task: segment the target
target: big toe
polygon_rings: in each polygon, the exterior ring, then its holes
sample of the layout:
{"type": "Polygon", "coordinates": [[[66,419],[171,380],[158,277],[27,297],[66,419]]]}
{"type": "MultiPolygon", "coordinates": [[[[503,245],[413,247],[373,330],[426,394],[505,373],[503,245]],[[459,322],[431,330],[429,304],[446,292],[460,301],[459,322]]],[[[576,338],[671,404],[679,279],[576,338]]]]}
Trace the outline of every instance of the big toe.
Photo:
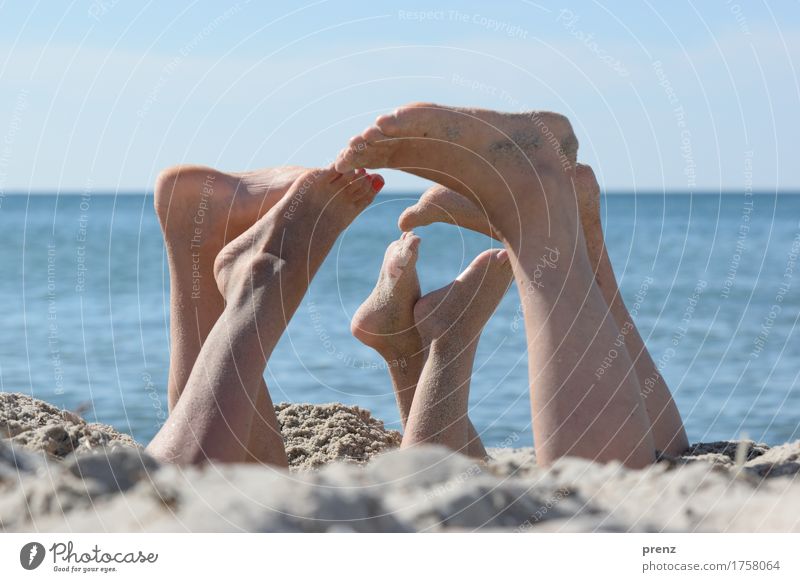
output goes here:
{"type": "Polygon", "coordinates": [[[391,113],[382,115],[377,118],[375,122],[375,127],[382,133],[387,136],[396,136],[400,134],[401,126],[401,109],[397,109],[391,113]]]}
{"type": "Polygon", "coordinates": [[[599,194],[599,186],[594,172],[591,166],[583,164],[577,164],[575,179],[578,192],[581,193],[590,195],[595,193],[599,194]]]}
{"type": "Polygon", "coordinates": [[[584,220],[592,219],[595,223],[599,220],[600,208],[600,188],[593,170],[590,166],[583,164],[578,164],[575,177],[575,187],[581,207],[581,212],[584,220]]]}
{"type": "Polygon", "coordinates": [[[504,249],[491,249],[483,252],[475,258],[465,271],[460,274],[456,279],[466,282],[471,282],[474,280],[479,280],[491,283],[496,282],[509,282],[512,274],[511,268],[507,251],[504,249]]]}
{"type": "Polygon", "coordinates": [[[430,224],[430,221],[426,221],[426,214],[421,204],[419,203],[405,209],[400,216],[398,220],[398,226],[401,231],[408,232],[417,227],[425,226],[430,224]]]}
{"type": "Polygon", "coordinates": [[[408,273],[414,269],[418,256],[418,251],[421,239],[413,233],[407,231],[396,241],[391,244],[388,250],[384,266],[386,272],[391,278],[396,279],[400,278],[403,274],[408,273]]]}
{"type": "Polygon", "coordinates": [[[434,103],[427,103],[419,102],[409,104],[398,108],[391,113],[379,116],[376,120],[375,125],[384,135],[392,137],[407,135],[411,132],[414,133],[414,129],[422,122],[427,113],[442,108],[434,103]]]}
{"type": "Polygon", "coordinates": [[[421,242],[421,238],[412,231],[402,233],[400,240],[403,254],[417,258],[419,246],[421,242]]]}

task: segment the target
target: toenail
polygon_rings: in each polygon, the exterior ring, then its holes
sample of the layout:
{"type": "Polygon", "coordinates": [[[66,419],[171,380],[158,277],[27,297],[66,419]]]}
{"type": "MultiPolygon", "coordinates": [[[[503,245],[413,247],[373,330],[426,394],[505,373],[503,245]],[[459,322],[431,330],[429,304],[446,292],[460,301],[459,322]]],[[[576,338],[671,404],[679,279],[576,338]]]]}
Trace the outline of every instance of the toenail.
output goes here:
{"type": "Polygon", "coordinates": [[[371,183],[372,187],[375,192],[379,192],[383,187],[385,183],[383,177],[379,175],[371,176],[371,183]]]}
{"type": "Polygon", "coordinates": [[[508,260],[508,254],[506,250],[502,250],[498,253],[497,257],[500,264],[505,264],[508,260]]]}

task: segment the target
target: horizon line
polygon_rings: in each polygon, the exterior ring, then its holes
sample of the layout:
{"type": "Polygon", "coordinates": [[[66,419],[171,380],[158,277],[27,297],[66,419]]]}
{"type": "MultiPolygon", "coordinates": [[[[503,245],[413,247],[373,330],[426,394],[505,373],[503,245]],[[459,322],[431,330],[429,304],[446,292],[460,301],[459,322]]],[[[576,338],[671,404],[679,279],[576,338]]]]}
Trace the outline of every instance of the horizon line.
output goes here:
{"type": "MultiPolygon", "coordinates": [[[[0,200],[4,197],[41,196],[67,196],[71,197],[78,196],[153,196],[153,190],[139,190],[131,189],[117,190],[111,189],[83,190],[43,190],[38,189],[29,191],[19,190],[4,191],[0,190],[0,200]]],[[[742,195],[746,194],[745,190],[731,189],[716,190],[712,189],[684,190],[668,190],[650,188],[632,189],[612,189],[603,190],[602,194],[615,196],[620,195],[624,196],[637,195],[647,196],[670,195],[683,195],[687,196],[694,195],[704,196],[725,195],[742,195]]],[[[749,193],[754,196],[789,195],[800,195],[800,188],[776,189],[749,189],[749,193]]],[[[378,194],[379,197],[390,195],[420,196],[423,191],[399,190],[385,190],[378,194]]]]}

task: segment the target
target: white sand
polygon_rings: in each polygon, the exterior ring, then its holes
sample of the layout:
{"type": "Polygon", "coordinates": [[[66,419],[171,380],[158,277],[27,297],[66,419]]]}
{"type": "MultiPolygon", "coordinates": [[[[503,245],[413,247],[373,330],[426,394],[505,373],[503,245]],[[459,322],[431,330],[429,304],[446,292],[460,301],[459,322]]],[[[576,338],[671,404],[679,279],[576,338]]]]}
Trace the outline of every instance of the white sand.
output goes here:
{"type": "Polygon", "coordinates": [[[161,466],[144,454],[130,438],[102,425],[93,425],[30,397],[0,393],[0,426],[11,438],[0,439],[0,530],[13,531],[461,531],[484,530],[513,531],[800,531],[800,441],[772,448],[752,442],[698,444],[686,457],[664,460],[642,471],[628,470],[615,463],[603,465],[567,458],[548,469],[537,468],[531,449],[497,449],[486,466],[438,447],[381,453],[398,444],[398,433],[389,432],[365,410],[341,405],[278,405],[277,409],[294,467],[292,473],[254,465],[161,466]]]}

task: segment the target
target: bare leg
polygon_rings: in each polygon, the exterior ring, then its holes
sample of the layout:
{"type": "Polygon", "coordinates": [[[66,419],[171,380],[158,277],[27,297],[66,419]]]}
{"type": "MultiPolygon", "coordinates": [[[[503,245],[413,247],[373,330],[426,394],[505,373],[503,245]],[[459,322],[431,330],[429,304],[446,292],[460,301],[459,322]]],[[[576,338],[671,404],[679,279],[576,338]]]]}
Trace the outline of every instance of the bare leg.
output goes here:
{"type": "Polygon", "coordinates": [[[655,451],[648,418],[630,357],[623,351],[606,375],[597,380],[593,375],[620,332],[596,283],[579,218],[579,199],[574,185],[578,142],[566,117],[546,112],[508,114],[476,109],[460,109],[418,103],[378,118],[375,125],[351,140],[349,147],[341,152],[335,167],[341,172],[354,167],[393,167],[435,180],[469,198],[486,214],[508,250],[523,306],[528,344],[532,410],[537,457],[545,465],[564,455],[575,455],[600,461],[619,460],[633,468],[653,463],[655,451]]]}
{"type": "MultiPolygon", "coordinates": [[[[679,454],[689,446],[682,420],[666,383],[656,366],[640,335],[631,315],[624,304],[605,244],[600,217],[600,190],[592,170],[588,165],[578,164],[576,175],[576,184],[580,205],[580,215],[590,261],[595,271],[595,278],[622,334],[625,347],[634,362],[636,374],[651,424],[651,429],[656,449],[672,454],[679,454]]],[[[492,228],[486,215],[474,204],[453,190],[438,185],[427,190],[416,204],[406,210],[399,219],[399,227],[405,231],[436,222],[443,222],[474,230],[500,240],[499,234],[492,228]]]]}
{"type": "Polygon", "coordinates": [[[351,332],[361,342],[377,351],[386,362],[392,382],[403,427],[405,427],[417,384],[424,362],[424,352],[418,331],[415,326],[413,309],[421,294],[416,268],[420,239],[412,233],[405,233],[399,240],[391,243],[387,249],[376,286],[370,295],[355,313],[351,322],[351,332]]]}
{"type": "MultiPolygon", "coordinates": [[[[355,337],[378,352],[385,360],[394,389],[403,428],[407,428],[407,421],[426,359],[426,351],[414,320],[414,307],[420,297],[420,287],[415,267],[420,239],[411,233],[405,233],[399,240],[391,243],[387,250],[375,289],[357,311],[351,323],[351,331],[355,337]]],[[[472,423],[467,419],[470,443],[467,454],[476,457],[484,457],[486,452],[472,423]]]]}
{"type": "Polygon", "coordinates": [[[476,350],[481,332],[510,284],[512,275],[506,250],[490,250],[481,254],[450,285],[421,297],[414,309],[417,328],[428,351],[428,357],[421,375],[402,442],[403,447],[424,443],[438,443],[473,456],[486,457],[482,444],[480,454],[472,455],[470,449],[473,439],[471,427],[468,417],[468,398],[476,350]]]}
{"type": "Polygon", "coordinates": [[[581,220],[591,263],[595,271],[596,280],[624,339],[624,346],[634,363],[635,371],[651,425],[651,431],[656,449],[674,455],[684,452],[689,445],[682,419],[668,386],[652,358],[623,300],[605,243],[600,216],[600,188],[591,167],[580,164],[577,169],[576,184],[581,204],[581,220]]]}
{"type": "MultiPolygon", "coordinates": [[[[159,175],[155,189],[154,204],[163,231],[170,272],[170,363],[168,383],[168,402],[171,410],[183,391],[201,348],[212,328],[223,312],[224,300],[217,287],[213,271],[214,260],[225,244],[240,235],[273,207],[305,169],[297,167],[281,167],[235,174],[198,166],[178,166],[167,169],[159,175]]],[[[249,461],[265,461],[281,438],[272,430],[274,411],[263,378],[256,402],[256,415],[250,439],[249,461]]]]}
{"type": "MultiPolygon", "coordinates": [[[[263,385],[261,381],[267,360],[304,295],[311,280],[338,236],[369,203],[383,184],[382,178],[349,172],[343,176],[330,169],[303,173],[271,210],[221,251],[214,262],[214,276],[225,301],[224,312],[206,338],[183,391],[167,422],[148,447],[148,452],[161,460],[180,463],[198,463],[208,459],[227,462],[243,461],[249,457],[248,447],[254,416],[254,404],[263,385]]],[[[264,461],[285,467],[286,457],[282,441],[277,440],[264,461]]],[[[271,434],[277,434],[277,422],[273,412],[267,419],[271,434]]]]}

